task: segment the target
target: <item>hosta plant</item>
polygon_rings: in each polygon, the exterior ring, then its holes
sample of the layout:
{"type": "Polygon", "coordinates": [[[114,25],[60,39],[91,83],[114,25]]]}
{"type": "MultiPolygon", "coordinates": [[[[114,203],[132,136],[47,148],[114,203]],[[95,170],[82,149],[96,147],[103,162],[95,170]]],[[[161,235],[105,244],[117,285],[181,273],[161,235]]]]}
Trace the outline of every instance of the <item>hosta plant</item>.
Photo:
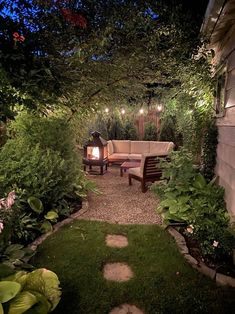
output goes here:
{"type": "Polygon", "coordinates": [[[22,271],[16,273],[10,276],[5,278],[0,281],[0,314],[19,314],[23,313],[34,314],[45,314],[53,311],[59,302],[61,297],[61,292],[59,286],[59,281],[57,275],[53,272],[46,269],[37,269],[30,273],[22,271]]]}
{"type": "Polygon", "coordinates": [[[160,198],[160,202],[157,211],[162,214],[165,223],[168,224],[173,222],[182,223],[189,226],[192,231],[191,236],[198,240],[202,254],[210,257],[215,260],[222,260],[224,256],[230,256],[232,253],[232,249],[235,245],[234,238],[229,231],[229,216],[226,210],[224,200],[224,189],[215,184],[215,180],[211,180],[208,184],[206,180],[193,165],[190,155],[184,149],[180,152],[174,152],[171,156],[171,163],[162,163],[163,172],[163,176],[166,180],[161,183],[153,184],[153,190],[160,198]]]}
{"type": "Polygon", "coordinates": [[[27,201],[30,207],[39,217],[40,220],[40,214],[43,214],[43,216],[41,215],[44,219],[41,223],[40,230],[43,232],[47,232],[52,230],[52,226],[51,222],[56,222],[58,217],[59,217],[57,212],[53,210],[48,210],[50,211],[45,212],[43,204],[41,200],[33,196],[30,196],[27,201]]]}

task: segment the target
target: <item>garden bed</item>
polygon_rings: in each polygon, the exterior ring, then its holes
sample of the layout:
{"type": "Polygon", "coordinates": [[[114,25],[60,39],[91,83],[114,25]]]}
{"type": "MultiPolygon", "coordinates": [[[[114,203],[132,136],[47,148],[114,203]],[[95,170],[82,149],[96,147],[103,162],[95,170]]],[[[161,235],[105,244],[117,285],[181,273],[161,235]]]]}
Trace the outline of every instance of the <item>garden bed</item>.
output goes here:
{"type": "Polygon", "coordinates": [[[179,232],[184,236],[190,255],[194,257],[199,263],[203,263],[207,266],[213,269],[217,272],[227,276],[231,276],[231,277],[235,278],[235,267],[233,263],[233,259],[232,256],[224,256],[222,260],[218,261],[213,260],[208,256],[203,256],[202,252],[201,251],[199,242],[191,236],[188,235],[184,228],[179,228],[179,232]]]}
{"type": "Polygon", "coordinates": [[[199,243],[192,237],[188,235],[186,229],[182,227],[173,226],[169,226],[168,229],[169,233],[174,237],[179,249],[186,259],[191,265],[191,266],[217,282],[217,284],[222,285],[229,285],[235,287],[235,268],[233,264],[232,256],[227,256],[229,257],[219,261],[214,261],[208,257],[204,257],[200,249],[199,243]]]}

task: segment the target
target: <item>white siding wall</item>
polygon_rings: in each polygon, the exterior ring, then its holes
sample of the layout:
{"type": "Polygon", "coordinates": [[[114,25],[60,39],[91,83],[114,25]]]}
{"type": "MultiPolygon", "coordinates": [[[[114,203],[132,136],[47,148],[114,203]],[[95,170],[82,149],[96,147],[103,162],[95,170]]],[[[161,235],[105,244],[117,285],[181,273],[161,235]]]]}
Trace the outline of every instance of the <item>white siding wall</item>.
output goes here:
{"type": "Polygon", "coordinates": [[[219,143],[217,149],[217,161],[216,172],[219,177],[219,184],[225,188],[225,199],[228,211],[235,219],[235,126],[229,126],[219,126],[219,135],[218,139],[219,143]]]}
{"type": "Polygon", "coordinates": [[[235,220],[235,51],[232,50],[235,48],[235,31],[231,37],[231,32],[229,38],[226,42],[226,44],[220,51],[220,60],[227,62],[227,80],[226,85],[225,108],[225,116],[217,119],[218,131],[219,131],[217,153],[217,161],[216,172],[219,177],[219,184],[225,188],[225,199],[228,211],[235,220]]]}

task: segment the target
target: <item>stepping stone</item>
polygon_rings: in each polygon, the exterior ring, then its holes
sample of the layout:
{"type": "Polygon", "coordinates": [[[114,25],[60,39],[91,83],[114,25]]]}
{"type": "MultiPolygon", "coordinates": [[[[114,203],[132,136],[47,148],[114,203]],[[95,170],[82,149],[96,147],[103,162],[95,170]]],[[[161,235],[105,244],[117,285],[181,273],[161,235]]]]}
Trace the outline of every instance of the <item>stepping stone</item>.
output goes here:
{"type": "Polygon", "coordinates": [[[107,246],[112,247],[118,248],[122,248],[128,246],[128,241],[127,237],[126,237],[122,235],[113,235],[109,234],[108,236],[107,234],[105,241],[107,246]]]}
{"type": "Polygon", "coordinates": [[[131,269],[127,264],[117,262],[119,263],[108,263],[104,266],[103,271],[104,278],[111,281],[122,282],[130,280],[133,276],[133,273],[131,269]]]}
{"type": "Polygon", "coordinates": [[[108,313],[110,314],[144,314],[144,312],[137,308],[135,305],[124,304],[122,305],[121,305],[115,308],[108,313]]]}

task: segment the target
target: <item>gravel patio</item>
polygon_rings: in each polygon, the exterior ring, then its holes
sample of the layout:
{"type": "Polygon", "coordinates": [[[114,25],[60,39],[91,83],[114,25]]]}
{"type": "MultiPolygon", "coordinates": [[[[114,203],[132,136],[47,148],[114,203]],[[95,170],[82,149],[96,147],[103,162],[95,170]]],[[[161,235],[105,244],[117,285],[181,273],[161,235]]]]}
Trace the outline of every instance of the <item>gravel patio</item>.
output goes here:
{"type": "Polygon", "coordinates": [[[86,212],[79,216],[80,219],[84,219],[102,221],[121,224],[161,224],[161,218],[155,211],[158,201],[152,192],[149,190],[145,193],[141,192],[140,182],[133,180],[133,186],[128,186],[128,174],[124,173],[123,177],[120,176],[120,170],[119,166],[113,166],[108,168],[108,171],[103,175],[98,175],[88,174],[87,177],[96,183],[98,188],[101,193],[99,194],[89,193],[88,200],[89,206],[86,212]]]}

